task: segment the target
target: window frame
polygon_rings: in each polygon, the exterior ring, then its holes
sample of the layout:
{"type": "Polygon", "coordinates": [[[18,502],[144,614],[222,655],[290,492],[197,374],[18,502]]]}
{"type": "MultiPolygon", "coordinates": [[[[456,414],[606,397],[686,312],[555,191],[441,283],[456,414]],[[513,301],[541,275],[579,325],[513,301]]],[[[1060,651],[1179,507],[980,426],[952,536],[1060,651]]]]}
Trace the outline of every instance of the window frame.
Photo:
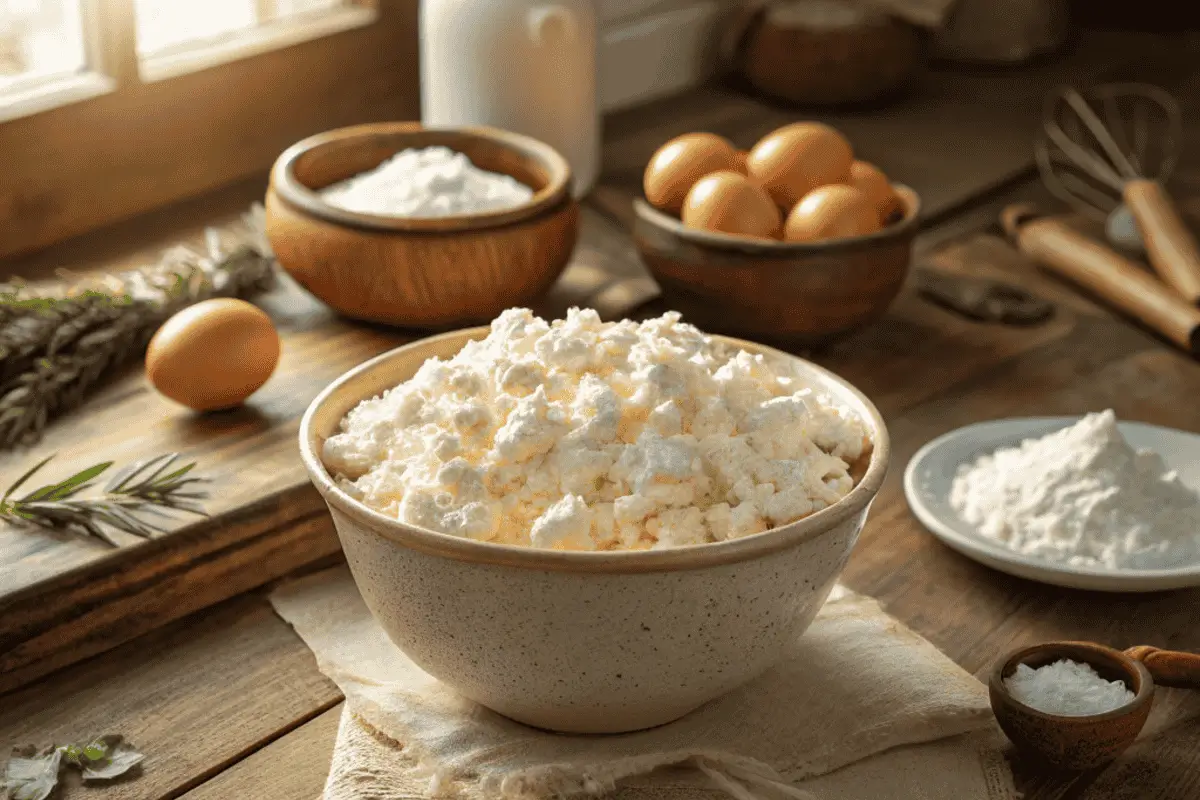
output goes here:
{"type": "Polygon", "coordinates": [[[183,51],[139,64],[134,33],[133,0],[84,0],[85,47],[91,72],[47,82],[23,100],[22,115],[0,120],[0,258],[25,253],[265,171],[286,146],[313,133],[358,122],[418,118],[417,0],[354,0],[352,8],[270,28],[208,48],[183,51]]]}

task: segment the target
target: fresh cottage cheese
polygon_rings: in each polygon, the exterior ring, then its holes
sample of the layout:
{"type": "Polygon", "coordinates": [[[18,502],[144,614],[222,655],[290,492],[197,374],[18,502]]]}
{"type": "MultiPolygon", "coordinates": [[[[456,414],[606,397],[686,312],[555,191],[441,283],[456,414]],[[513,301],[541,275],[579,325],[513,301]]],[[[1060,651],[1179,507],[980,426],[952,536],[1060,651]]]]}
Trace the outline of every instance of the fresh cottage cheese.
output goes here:
{"type": "Polygon", "coordinates": [[[324,445],[323,460],[344,488],[366,505],[415,526],[483,541],[565,550],[649,549],[714,542],[745,536],[790,523],[838,501],[854,487],[849,467],[870,446],[860,421],[831,407],[830,401],[797,384],[789,365],[716,343],[673,313],[644,322],[602,323],[595,311],[572,309],[565,319],[550,324],[524,309],[510,309],[493,322],[487,339],[470,343],[451,360],[429,359],[411,380],[354,408],[324,445]]]}
{"type": "Polygon", "coordinates": [[[326,203],[354,212],[410,218],[434,218],[512,209],[527,202],[533,197],[533,189],[510,176],[479,169],[465,155],[444,147],[434,146],[429,148],[404,150],[374,169],[322,190],[321,194],[326,203]]]}

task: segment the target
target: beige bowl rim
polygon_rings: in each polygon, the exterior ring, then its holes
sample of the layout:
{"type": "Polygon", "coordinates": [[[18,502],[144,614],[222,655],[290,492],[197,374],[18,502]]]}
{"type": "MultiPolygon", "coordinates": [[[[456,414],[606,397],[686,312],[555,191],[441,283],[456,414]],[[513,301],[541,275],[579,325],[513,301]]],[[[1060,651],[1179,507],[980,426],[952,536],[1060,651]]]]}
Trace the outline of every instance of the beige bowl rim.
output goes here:
{"type": "Polygon", "coordinates": [[[687,242],[707,248],[782,258],[820,254],[827,255],[851,250],[864,249],[913,235],[921,223],[921,202],[916,192],[904,184],[894,183],[892,187],[900,197],[906,214],[903,219],[871,234],[818,242],[788,242],[744,237],[687,227],[678,219],[653,207],[643,198],[635,198],[633,202],[635,214],[638,218],[687,242]]]}
{"type": "Polygon", "coordinates": [[[268,189],[282,202],[312,217],[332,224],[375,231],[439,234],[457,231],[473,231],[521,222],[570,202],[572,175],[569,163],[555,148],[532,137],[501,129],[485,126],[428,127],[419,122],[389,122],[354,125],[331,130],[308,137],[291,146],[280,155],[271,169],[268,189]],[[303,184],[295,174],[295,165],[300,158],[313,149],[334,143],[375,136],[403,139],[430,136],[436,138],[439,134],[464,135],[483,139],[521,153],[541,163],[550,174],[550,181],[527,202],[513,208],[477,213],[427,218],[409,218],[351,211],[326,203],[320,193],[303,184]]]}
{"type": "MultiPolygon", "coordinates": [[[[803,369],[831,383],[855,401],[873,447],[866,472],[847,496],[831,506],[793,523],[743,538],[714,543],[646,551],[549,551],[529,547],[481,542],[412,526],[382,514],[355,500],[335,484],[320,458],[315,419],[332,400],[343,400],[357,378],[385,366],[400,355],[457,337],[464,342],[485,337],[491,328],[485,326],[450,332],[409,343],[368,360],[337,378],[312,401],[300,422],[299,441],[302,460],[314,486],[334,512],[340,513],[385,539],[417,551],[455,560],[539,570],[596,573],[632,573],[688,570],[748,561],[797,546],[834,528],[867,509],[879,491],[888,470],[890,441],[884,420],[872,402],[851,384],[825,369],[793,355],[757,343],[713,334],[712,339],[755,352],[799,362],[803,369]]],[[[356,397],[354,403],[368,398],[356,397]]]]}

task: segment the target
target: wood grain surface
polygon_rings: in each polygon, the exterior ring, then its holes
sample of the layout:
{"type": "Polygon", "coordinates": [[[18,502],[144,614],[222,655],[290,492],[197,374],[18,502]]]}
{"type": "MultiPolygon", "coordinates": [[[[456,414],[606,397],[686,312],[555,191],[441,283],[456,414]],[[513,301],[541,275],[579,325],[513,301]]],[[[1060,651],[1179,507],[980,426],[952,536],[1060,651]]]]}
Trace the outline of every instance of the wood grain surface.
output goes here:
{"type": "MultiPolygon", "coordinates": [[[[940,273],[1011,281],[1054,303],[1055,315],[1042,325],[1020,328],[973,322],[924,301],[908,286],[881,322],[809,356],[849,379],[877,402],[891,429],[895,463],[843,578],[851,588],[870,595],[973,674],[984,676],[1000,652],[1053,638],[1090,638],[1119,648],[1141,644],[1200,652],[1200,590],[1128,596],[1066,590],[1004,576],[948,550],[916,523],[902,496],[900,478],[907,459],[929,438],[970,422],[1011,415],[1073,414],[1112,407],[1123,418],[1200,431],[1200,364],[1024,259],[994,229],[997,213],[1008,202],[1047,199],[1030,175],[1029,134],[1041,90],[1071,69],[1097,70],[1162,53],[1162,82],[1177,86],[1190,118],[1200,106],[1200,83],[1176,71],[1190,53],[1185,43],[1111,47],[1083,68],[1084,46],[1068,60],[1024,74],[984,72],[930,77],[926,91],[884,115],[837,118],[868,155],[924,195],[934,221],[916,244],[918,262],[940,273]],[[980,96],[1009,92],[1003,103],[982,103],[980,96]]],[[[286,352],[280,373],[244,411],[195,419],[147,391],[138,374],[119,379],[77,414],[54,425],[44,445],[0,460],[0,478],[34,456],[61,449],[63,471],[101,453],[119,461],[179,448],[217,478],[212,529],[186,528],[163,543],[135,544],[114,553],[77,542],[0,528],[0,572],[0,655],[13,683],[28,680],[48,665],[99,652],[325,553],[334,543],[295,458],[295,421],[311,396],[341,370],[415,334],[352,325],[335,317],[290,285],[264,300],[283,331],[286,352]],[[171,571],[173,541],[181,542],[179,566],[207,547],[231,554],[228,559],[200,557],[193,575],[171,571]],[[312,525],[306,534],[281,525],[276,548],[261,534],[289,514],[312,525]],[[126,569],[138,574],[137,587],[122,585],[126,569]]],[[[323,784],[341,699],[298,638],[253,594],[227,601],[0,697],[0,743],[42,742],[112,729],[127,734],[150,755],[142,778],[88,793],[99,800],[235,797],[316,800],[323,784]]],[[[574,261],[538,309],[555,316],[577,301],[595,306],[606,316],[660,311],[626,229],[641,162],[667,137],[689,130],[716,130],[744,144],[792,115],[716,87],[611,119],[605,178],[584,211],[583,239],[574,261]]],[[[1014,763],[1030,800],[1178,800],[1200,796],[1200,723],[1187,721],[1200,707],[1178,702],[1179,723],[1111,768],[1079,776],[1053,775],[1014,763]]],[[[1175,184],[1176,198],[1192,225],[1200,216],[1200,160],[1190,155],[1175,184]]],[[[191,232],[197,219],[215,220],[246,197],[231,189],[225,205],[158,217],[191,232]]],[[[131,236],[96,265],[122,262],[142,241],[131,236]]]]}
{"type": "Polygon", "coordinates": [[[340,691],[318,671],[312,654],[261,597],[249,596],[215,607],[202,616],[174,624],[51,679],[5,696],[0,705],[0,743],[50,745],[111,733],[121,733],[147,756],[139,778],[86,792],[97,800],[146,800],[175,797],[341,701],[340,691]]]}

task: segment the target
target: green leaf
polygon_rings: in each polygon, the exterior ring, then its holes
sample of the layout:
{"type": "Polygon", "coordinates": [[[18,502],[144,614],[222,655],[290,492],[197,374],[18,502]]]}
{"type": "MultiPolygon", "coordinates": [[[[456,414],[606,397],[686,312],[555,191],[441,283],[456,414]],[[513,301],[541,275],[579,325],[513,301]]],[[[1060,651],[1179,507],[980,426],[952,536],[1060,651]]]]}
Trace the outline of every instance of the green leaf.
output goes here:
{"type": "Polygon", "coordinates": [[[23,475],[13,484],[9,488],[5,494],[3,499],[7,500],[31,477],[55,457],[53,453],[34,466],[23,475]]]}
{"type": "Polygon", "coordinates": [[[177,454],[167,454],[136,463],[127,468],[118,475],[108,489],[109,493],[127,493],[152,483],[154,476],[159,471],[177,458],[177,454]],[[166,461],[149,479],[134,484],[134,480],[157,464],[166,461]]]}
{"type": "Polygon", "coordinates": [[[83,781],[112,780],[126,774],[144,760],[144,755],[117,736],[104,737],[104,744],[106,751],[106,757],[99,763],[85,765],[82,771],[83,781]]]}
{"type": "Polygon", "coordinates": [[[105,462],[86,469],[58,483],[44,487],[21,499],[21,502],[34,502],[44,500],[59,500],[67,498],[87,487],[88,482],[104,472],[112,466],[113,462],[105,462]]]}
{"type": "Polygon", "coordinates": [[[176,481],[191,472],[196,465],[195,463],[191,463],[159,479],[159,483],[163,484],[176,481]]]}

